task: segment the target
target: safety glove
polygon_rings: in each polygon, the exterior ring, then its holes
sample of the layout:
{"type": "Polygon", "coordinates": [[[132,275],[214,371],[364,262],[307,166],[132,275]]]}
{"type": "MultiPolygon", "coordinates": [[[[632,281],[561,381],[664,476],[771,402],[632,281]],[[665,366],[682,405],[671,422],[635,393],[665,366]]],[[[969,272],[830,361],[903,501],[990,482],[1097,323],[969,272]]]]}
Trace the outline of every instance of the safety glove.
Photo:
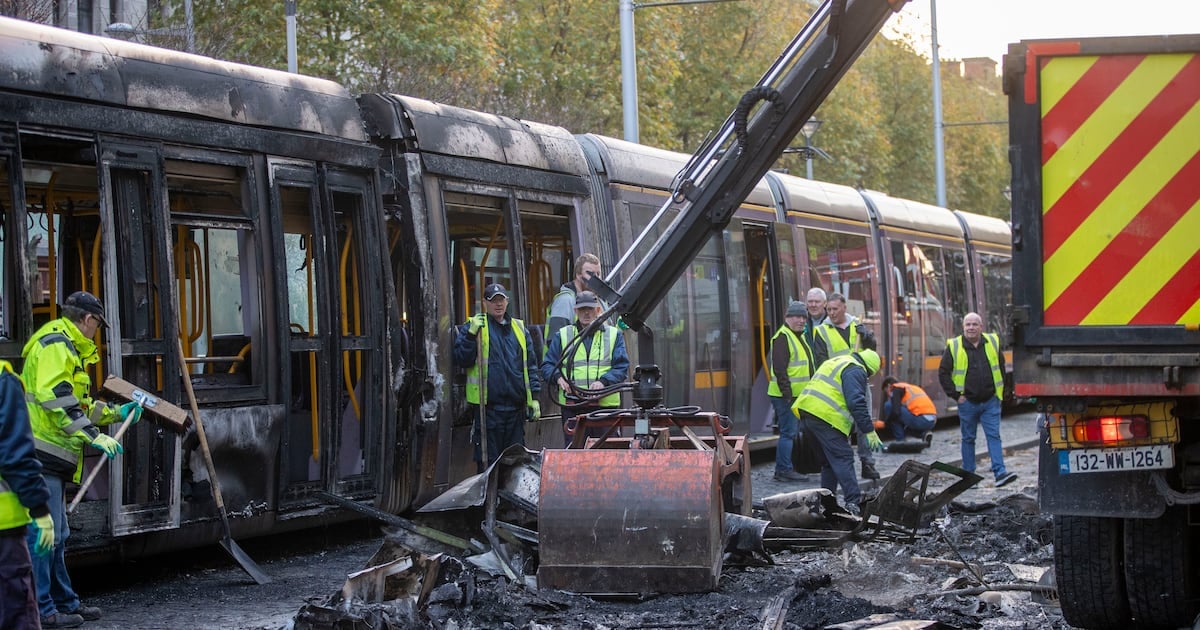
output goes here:
{"type": "Polygon", "coordinates": [[[873,431],[865,435],[869,449],[874,452],[882,452],[883,448],[883,443],[875,431],[873,431]]]}
{"type": "Polygon", "coordinates": [[[35,548],[35,553],[42,556],[49,555],[53,548],[55,543],[54,523],[49,512],[44,515],[34,518],[33,522],[38,531],[38,536],[35,548]]]}
{"type": "Polygon", "coordinates": [[[100,433],[92,438],[90,444],[94,447],[100,450],[111,459],[115,457],[118,453],[123,453],[123,447],[117,440],[106,434],[100,433]]]}
{"type": "Polygon", "coordinates": [[[122,405],[118,408],[118,412],[122,420],[129,418],[132,411],[132,420],[131,424],[137,423],[142,415],[143,407],[136,402],[130,402],[122,405]]]}
{"type": "Polygon", "coordinates": [[[527,411],[527,417],[528,421],[535,422],[539,420],[541,415],[540,404],[538,400],[534,400],[529,403],[527,411]]]}
{"type": "Polygon", "coordinates": [[[485,314],[479,313],[470,318],[468,322],[468,332],[473,335],[477,334],[480,328],[486,325],[485,314]]]}

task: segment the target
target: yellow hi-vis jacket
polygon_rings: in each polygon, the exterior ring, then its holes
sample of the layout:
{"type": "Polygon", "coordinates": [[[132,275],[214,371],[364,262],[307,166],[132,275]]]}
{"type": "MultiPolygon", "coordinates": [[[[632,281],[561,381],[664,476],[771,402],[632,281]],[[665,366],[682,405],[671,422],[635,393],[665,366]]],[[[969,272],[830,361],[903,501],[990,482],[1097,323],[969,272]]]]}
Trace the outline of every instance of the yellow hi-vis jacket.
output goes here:
{"type": "Polygon", "coordinates": [[[827,319],[815,329],[815,336],[823,341],[830,358],[847,355],[861,349],[856,320],[851,319],[849,325],[849,343],[840,335],[840,329],[827,319]]]}
{"type": "MultiPolygon", "coordinates": [[[[985,346],[985,351],[992,374],[996,397],[1002,400],[1004,391],[1003,374],[1000,368],[998,350],[999,346],[998,335],[994,333],[983,333],[981,341],[985,346]]],[[[947,344],[954,359],[953,371],[951,377],[956,389],[961,393],[964,387],[968,363],[967,355],[964,347],[965,339],[960,335],[949,340],[947,344]]]]}
{"type": "Polygon", "coordinates": [[[799,411],[805,411],[829,424],[845,435],[849,435],[854,423],[849,411],[842,386],[842,374],[849,365],[862,365],[849,354],[828,359],[820,366],[800,395],[793,406],[793,412],[799,416],[799,411]]]}
{"type": "MultiPolygon", "coordinates": [[[[787,326],[783,324],[771,339],[772,348],[777,338],[782,336],[787,340],[789,351],[789,360],[787,370],[787,374],[790,387],[790,397],[796,397],[800,394],[809,380],[811,373],[809,362],[809,353],[805,351],[806,342],[787,326]]],[[[773,375],[769,380],[768,397],[784,397],[777,379],[773,375]]]]}
{"type": "MultiPolygon", "coordinates": [[[[0,421],[5,425],[0,440],[0,447],[6,450],[4,457],[11,472],[15,475],[23,472],[27,477],[34,478],[40,485],[39,496],[26,496],[30,500],[47,501],[49,494],[40,475],[41,467],[33,457],[28,426],[23,426],[27,421],[24,416],[17,416],[11,409],[11,405],[16,405],[17,412],[24,403],[19,397],[8,401],[7,396],[23,396],[23,389],[19,385],[19,379],[9,362],[0,359],[0,378],[6,378],[6,374],[17,382],[18,386],[10,389],[5,383],[5,405],[3,411],[9,416],[0,421]]],[[[0,531],[21,527],[31,522],[29,510],[21,503],[20,498],[8,481],[0,477],[0,531]]],[[[33,509],[48,512],[46,505],[34,505],[33,509]]],[[[18,484],[16,476],[13,482],[18,484]]]]}
{"type": "Polygon", "coordinates": [[[100,430],[96,427],[110,424],[120,419],[115,408],[91,398],[91,381],[86,368],[99,360],[98,351],[93,341],[84,337],[76,325],[65,317],[49,322],[41,327],[24,346],[22,353],[24,360],[22,379],[27,387],[26,402],[38,455],[48,473],[65,478],[70,474],[73,481],[80,482],[83,449],[100,430]]]}
{"type": "MultiPolygon", "coordinates": [[[[487,374],[490,348],[489,323],[485,319],[485,325],[481,326],[477,337],[480,350],[480,359],[467,370],[467,378],[466,395],[468,403],[487,406],[487,374]]],[[[527,407],[532,406],[533,397],[530,388],[530,380],[528,363],[526,359],[527,355],[528,334],[523,320],[512,318],[512,328],[519,345],[527,407]]]]}
{"type": "MultiPolygon", "coordinates": [[[[614,326],[603,325],[601,329],[593,334],[590,350],[581,342],[576,349],[573,358],[565,361],[572,368],[570,381],[578,386],[586,388],[588,384],[597,380],[611,369],[614,351],[620,331],[614,326]]],[[[577,333],[575,324],[559,328],[558,334],[561,342],[561,347],[565,349],[577,333]]],[[[620,394],[618,392],[602,397],[597,404],[601,407],[620,407],[620,394]]],[[[561,405],[566,405],[565,393],[559,390],[556,401],[561,405]]]]}

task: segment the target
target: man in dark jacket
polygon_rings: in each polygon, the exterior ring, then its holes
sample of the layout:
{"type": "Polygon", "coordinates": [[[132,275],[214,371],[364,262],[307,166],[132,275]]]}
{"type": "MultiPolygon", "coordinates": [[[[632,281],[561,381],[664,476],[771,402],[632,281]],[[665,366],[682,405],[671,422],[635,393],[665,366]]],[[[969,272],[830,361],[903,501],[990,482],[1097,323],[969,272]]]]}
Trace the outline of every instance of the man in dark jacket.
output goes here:
{"type": "Polygon", "coordinates": [[[533,344],[524,321],[506,316],[510,296],[501,284],[490,284],[483,293],[487,314],[477,313],[461,326],[453,348],[453,358],[456,364],[467,368],[467,398],[475,424],[472,432],[476,459],[480,472],[497,459],[504,450],[514,444],[524,444],[524,424],[527,419],[534,421],[540,419],[540,406],[537,400],[541,385],[533,344]],[[481,407],[485,420],[483,432],[479,423],[481,407]],[[486,460],[482,457],[486,443],[486,460]]]}
{"type": "MultiPolygon", "coordinates": [[[[53,550],[55,532],[49,504],[50,493],[42,474],[42,467],[35,454],[34,440],[26,408],[24,388],[8,362],[0,360],[0,489],[0,579],[4,585],[0,589],[0,628],[36,628],[39,624],[39,613],[30,552],[26,542],[27,526],[32,521],[37,537],[35,552],[45,556],[53,550]]],[[[75,616],[79,624],[83,622],[82,617],[75,616]]]]}
{"type": "Polygon", "coordinates": [[[587,290],[587,282],[590,277],[601,273],[600,259],[595,255],[590,253],[584,253],[577,258],[574,267],[574,276],[572,280],[563,284],[555,295],[548,310],[545,337],[548,343],[556,334],[560,328],[570,325],[575,320],[575,306],[577,293],[587,290]]]}
{"type": "Polygon", "coordinates": [[[599,390],[624,382],[628,373],[629,361],[622,333],[617,327],[604,324],[586,336],[576,347],[573,353],[559,364],[564,350],[576,336],[595,321],[602,311],[601,302],[594,292],[582,291],[577,294],[575,303],[576,321],[572,325],[561,328],[548,342],[546,356],[541,365],[541,374],[546,383],[557,383],[559,390],[557,400],[562,409],[565,445],[569,447],[573,442],[579,447],[587,437],[600,437],[605,430],[595,427],[575,435],[574,417],[604,408],[618,408],[620,404],[620,392],[613,392],[595,401],[572,405],[565,395],[572,387],[585,390],[599,390]]]}
{"type": "Polygon", "coordinates": [[[1001,404],[1004,387],[1003,380],[1005,368],[1004,356],[996,333],[984,333],[981,315],[969,313],[963,318],[963,335],[950,339],[942,357],[939,370],[939,381],[948,398],[958,402],[958,414],[960,419],[962,468],[970,473],[976,469],[975,444],[979,425],[983,426],[996,487],[1004,486],[1017,479],[1017,474],[1007,472],[1004,464],[1000,428],[1001,404]]]}
{"type": "Polygon", "coordinates": [[[874,428],[867,398],[868,378],[879,369],[881,360],[877,352],[868,349],[832,358],[821,365],[801,393],[793,407],[803,424],[806,437],[813,436],[819,442],[824,460],[821,471],[821,486],[836,493],[837,486],[841,485],[847,510],[859,516],[862,495],[854,469],[854,454],[849,445],[849,433],[859,431],[868,447],[873,451],[882,450],[882,443],[874,428]]]}

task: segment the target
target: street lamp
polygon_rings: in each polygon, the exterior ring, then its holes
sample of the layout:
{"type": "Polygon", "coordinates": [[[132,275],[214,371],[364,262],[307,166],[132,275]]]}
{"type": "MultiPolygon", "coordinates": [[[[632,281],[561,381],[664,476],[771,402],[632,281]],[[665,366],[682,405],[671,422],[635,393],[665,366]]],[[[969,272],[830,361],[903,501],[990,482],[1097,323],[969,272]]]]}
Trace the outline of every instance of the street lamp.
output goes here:
{"type": "MultiPolygon", "coordinates": [[[[810,117],[803,125],[801,129],[801,133],[804,137],[805,141],[806,175],[807,179],[813,180],[813,166],[812,162],[815,149],[811,143],[811,139],[819,129],[823,121],[814,117],[810,117]]],[[[828,155],[824,156],[828,159],[828,155]]]]}
{"type": "Polygon", "coordinates": [[[192,7],[192,0],[184,0],[185,22],[185,27],[168,27],[148,29],[140,29],[127,22],[117,22],[111,23],[104,29],[107,34],[115,38],[130,41],[139,36],[150,35],[155,36],[159,35],[180,36],[184,38],[186,52],[195,53],[194,21],[192,7]]]}

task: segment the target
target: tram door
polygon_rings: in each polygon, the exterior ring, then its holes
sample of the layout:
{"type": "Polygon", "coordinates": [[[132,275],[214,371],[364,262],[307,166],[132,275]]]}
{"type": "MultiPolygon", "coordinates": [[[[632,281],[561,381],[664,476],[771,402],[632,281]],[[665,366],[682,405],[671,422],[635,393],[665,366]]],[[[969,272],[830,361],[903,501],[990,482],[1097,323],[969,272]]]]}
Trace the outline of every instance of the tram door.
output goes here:
{"type": "Polygon", "coordinates": [[[768,432],[773,412],[767,393],[770,376],[770,345],[773,334],[783,323],[783,315],[790,301],[796,299],[795,259],[791,238],[791,228],[785,224],[765,225],[746,223],[742,226],[746,269],[749,277],[745,294],[739,301],[745,305],[745,321],[749,322],[746,330],[754,352],[734,352],[734,373],[743,375],[739,394],[748,400],[741,406],[747,408],[747,426],[741,430],[754,434],[768,432]]]}
{"type": "Polygon", "coordinates": [[[383,349],[370,340],[380,338],[383,321],[381,274],[365,261],[378,260],[375,235],[379,228],[365,210],[372,195],[367,179],[347,173],[319,172],[309,165],[278,163],[272,165],[272,207],[279,215],[282,234],[284,297],[279,316],[287,350],[282,370],[288,377],[281,385],[286,417],[283,430],[283,504],[309,500],[313,491],[326,491],[345,496],[373,494],[380,453],[381,421],[367,422],[382,417],[383,349]]]}
{"type": "MultiPolygon", "coordinates": [[[[516,192],[458,182],[447,182],[442,194],[450,246],[451,274],[453,281],[451,343],[458,335],[458,326],[474,314],[484,311],[482,291],[488,284],[501,283],[510,294],[507,315],[524,320],[530,333],[528,341],[539,360],[544,354],[545,341],[543,335],[550,305],[560,286],[573,277],[574,251],[569,218],[574,212],[571,200],[550,201],[525,199],[516,192]]],[[[474,418],[466,401],[466,366],[454,365],[451,465],[455,479],[474,471],[471,443],[474,418]]],[[[543,421],[525,425],[525,443],[530,449],[562,447],[563,439],[557,408],[551,401],[556,392],[543,383],[540,401],[543,412],[543,421]]]]}
{"type": "MultiPolygon", "coordinates": [[[[64,280],[62,292],[83,288],[98,294],[105,303],[109,327],[105,331],[104,371],[92,376],[95,385],[104,374],[113,373],[168,400],[180,400],[175,341],[178,327],[168,314],[172,312],[170,277],[163,274],[169,267],[162,242],[165,234],[162,159],[157,147],[101,141],[99,154],[101,191],[99,229],[90,247],[76,248],[76,256],[63,255],[63,261],[81,269],[78,283],[64,280]]],[[[177,527],[180,523],[182,454],[180,436],[151,422],[132,426],[123,439],[125,454],[112,464],[108,494],[114,536],[177,527]]],[[[87,244],[86,234],[75,235],[76,243],[87,244]]]]}

